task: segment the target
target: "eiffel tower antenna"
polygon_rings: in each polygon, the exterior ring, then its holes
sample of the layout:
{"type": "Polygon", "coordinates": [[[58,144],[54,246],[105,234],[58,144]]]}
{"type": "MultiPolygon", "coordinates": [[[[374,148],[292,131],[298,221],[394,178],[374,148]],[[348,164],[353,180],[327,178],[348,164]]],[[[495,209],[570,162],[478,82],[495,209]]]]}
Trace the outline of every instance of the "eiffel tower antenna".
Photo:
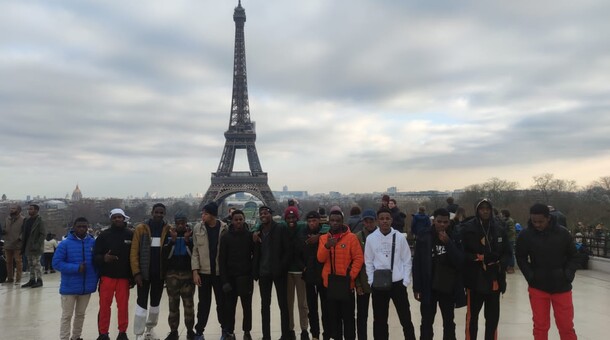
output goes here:
{"type": "Polygon", "coordinates": [[[234,65],[233,78],[233,86],[229,125],[228,129],[224,134],[226,141],[217,171],[211,175],[211,183],[203,199],[203,204],[212,201],[220,202],[230,195],[241,192],[250,193],[259,199],[266,205],[276,209],[277,202],[269,187],[267,173],[263,172],[255,144],[256,138],[255,123],[250,120],[250,114],[248,94],[244,28],[246,17],[245,11],[239,0],[233,16],[235,27],[234,65]],[[246,149],[250,171],[233,171],[236,149],[246,149]]]}

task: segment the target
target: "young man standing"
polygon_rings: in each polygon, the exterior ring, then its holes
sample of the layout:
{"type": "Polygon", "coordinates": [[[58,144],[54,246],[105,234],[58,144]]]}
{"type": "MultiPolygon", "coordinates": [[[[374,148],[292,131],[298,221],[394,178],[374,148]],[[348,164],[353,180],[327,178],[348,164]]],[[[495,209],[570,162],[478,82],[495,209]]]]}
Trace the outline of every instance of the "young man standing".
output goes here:
{"type": "Polygon", "coordinates": [[[466,305],[461,273],[464,256],[458,234],[454,230],[450,230],[450,212],[443,208],[434,211],[433,227],[420,230],[415,247],[413,262],[413,288],[415,300],[420,301],[421,322],[420,331],[420,340],[433,340],[433,325],[438,305],[441,311],[443,322],[443,340],[456,340],[454,316],[454,308],[466,305]]]}
{"type": "Polygon", "coordinates": [[[303,273],[303,277],[305,281],[308,310],[308,316],[312,340],[318,340],[320,336],[320,318],[318,312],[318,299],[320,300],[322,324],[324,330],[323,339],[330,339],[329,324],[328,320],[329,316],[326,310],[326,291],[323,286],[321,276],[322,266],[317,259],[317,253],[320,236],[325,233],[322,229],[320,214],[316,211],[309,211],[306,216],[307,228],[303,230],[305,243],[304,253],[305,261],[305,267],[303,273]]]}
{"type": "Polygon", "coordinates": [[[287,299],[289,315],[289,330],[291,339],[296,339],[294,328],[294,311],[295,291],[296,291],[298,311],[299,311],[299,320],[301,331],[300,340],[309,340],[308,327],[309,327],[308,316],[308,307],[307,303],[305,282],[302,278],[305,265],[304,249],[305,245],[305,234],[304,232],[307,227],[306,223],[299,223],[299,214],[296,206],[290,206],[284,211],[284,216],[292,254],[291,260],[289,264],[287,276],[287,299]]]}
{"type": "Polygon", "coordinates": [[[198,305],[196,331],[196,339],[204,339],[203,335],[209,316],[213,290],[216,303],[217,317],[222,329],[223,335],[225,335],[223,305],[224,304],[222,287],[218,262],[219,244],[222,237],[228,230],[227,224],[218,219],[218,205],[214,202],[210,202],[203,207],[202,216],[202,221],[196,224],[193,231],[193,240],[194,244],[191,265],[194,284],[198,286],[198,305]]]}
{"type": "Polygon", "coordinates": [[[164,340],[179,340],[178,328],[180,323],[180,301],[182,300],[184,307],[184,322],[186,327],[188,340],[193,340],[195,335],[193,328],[194,326],[194,298],[195,286],[192,280],[191,257],[193,245],[191,236],[192,232],[187,226],[187,216],[181,213],[177,213],[174,217],[175,227],[171,228],[165,241],[162,252],[165,271],[165,281],[169,304],[169,314],[168,321],[170,328],[170,332],[164,340]]]}
{"type": "Polygon", "coordinates": [[[81,338],[86,309],[90,299],[91,294],[97,290],[98,277],[93,264],[93,251],[95,240],[87,232],[89,224],[86,218],[80,217],[74,221],[72,230],[65,239],[58,246],[53,257],[53,268],[57,269],[61,274],[60,288],[62,312],[60,327],[60,340],[76,340],[81,338]],[[72,326],[72,337],[70,330],[73,316],[74,320],[72,326]]]}
{"type": "Polygon", "coordinates": [[[28,208],[28,213],[29,217],[24,220],[22,236],[22,254],[26,255],[30,271],[30,278],[29,282],[21,286],[23,288],[31,287],[32,288],[43,287],[42,276],[42,267],[40,261],[43,251],[46,233],[44,224],[39,214],[40,207],[35,204],[30,204],[28,208]]]}
{"type": "Polygon", "coordinates": [[[342,334],[346,340],[353,340],[356,338],[355,319],[354,314],[355,304],[353,292],[355,286],[354,281],[361,269],[363,264],[363,258],[362,249],[356,237],[343,222],[344,216],[340,209],[332,209],[329,215],[330,231],[320,237],[317,255],[318,261],[324,264],[322,271],[322,279],[325,287],[329,288],[329,276],[331,272],[340,276],[348,276],[349,280],[349,297],[344,300],[337,299],[333,296],[328,296],[327,307],[330,323],[330,334],[333,339],[340,339],[342,334]]]}
{"type": "Polygon", "coordinates": [[[282,340],[289,340],[289,323],[287,297],[287,275],[291,252],[288,235],[286,228],[279,226],[272,218],[272,210],[266,206],[261,206],[259,209],[259,216],[261,224],[259,232],[255,233],[255,240],[253,274],[254,279],[258,280],[261,298],[262,330],[263,336],[263,340],[270,340],[271,311],[270,313],[272,287],[275,287],[280,313],[282,340]]]}
{"type": "Polygon", "coordinates": [[[170,227],[164,220],[166,209],[162,203],[155,203],[152,209],[152,216],[147,223],[141,223],[136,226],[132,242],[130,257],[131,268],[137,287],[137,302],[134,320],[134,333],[136,336],[136,340],[144,339],[148,336],[153,339],[157,339],[154,333],[153,328],[158,324],[159,310],[159,306],[163,291],[164,281],[163,261],[161,259],[163,244],[161,240],[165,240],[169,231],[170,227]],[[148,309],[148,301],[150,293],[150,309],[148,309]]]}
{"type": "Polygon", "coordinates": [[[528,290],[533,317],[533,334],[535,340],[547,340],[550,326],[550,308],[552,304],[556,324],[561,340],[573,340],[577,339],[573,324],[574,310],[572,298],[572,284],[578,264],[577,253],[574,241],[566,228],[560,225],[555,217],[551,215],[548,206],[538,203],[530,207],[530,214],[529,227],[520,233],[517,241],[516,250],[517,262],[529,286],[528,290]]]}
{"type": "Polygon", "coordinates": [[[117,317],[119,334],[116,340],[127,340],[128,312],[130,281],[132,277],[130,262],[130,252],[133,236],[133,232],[127,228],[126,222],[129,218],[122,209],[117,208],[110,211],[111,226],[100,234],[95,241],[94,254],[94,261],[100,277],[99,288],[98,340],[109,340],[109,327],[111,315],[111,307],[113,296],[116,300],[118,313],[117,317]]]}
{"type": "Polygon", "coordinates": [[[485,340],[493,340],[497,338],[497,329],[500,312],[500,295],[506,291],[506,268],[512,254],[505,230],[498,225],[498,221],[493,216],[493,207],[489,199],[483,199],[475,205],[476,216],[468,222],[464,223],[461,233],[465,258],[463,271],[464,283],[467,290],[466,340],[477,340],[478,318],[481,309],[485,304],[485,340]]]}
{"type": "MultiPolygon", "coordinates": [[[[357,332],[357,336],[358,340],[367,340],[368,336],[367,326],[368,320],[369,303],[370,303],[371,288],[368,282],[368,277],[366,271],[366,265],[363,266],[355,282],[356,294],[357,316],[356,314],[357,332]]],[[[367,237],[377,229],[376,218],[376,212],[372,209],[365,209],[362,215],[363,229],[355,234],[360,243],[363,253],[364,253],[367,237]]]]}
{"type": "Polygon", "coordinates": [[[392,227],[392,212],[386,208],[381,208],[377,213],[378,229],[367,238],[364,255],[365,259],[365,264],[369,285],[373,286],[374,272],[378,270],[391,270],[392,283],[390,290],[383,290],[372,287],[373,317],[373,325],[374,339],[389,340],[388,320],[390,299],[392,300],[402,326],[404,338],[410,340],[415,340],[414,328],[412,323],[407,288],[411,278],[411,252],[406,239],[402,233],[392,227]]]}
{"type": "Polygon", "coordinates": [[[7,282],[13,282],[13,277],[15,285],[19,285],[21,281],[22,271],[22,255],[21,251],[22,243],[21,237],[24,220],[23,216],[21,214],[21,206],[14,204],[10,206],[9,216],[6,218],[5,227],[3,231],[5,243],[4,249],[7,265],[7,282]],[[12,266],[15,261],[16,267],[12,266]]]}
{"type": "Polygon", "coordinates": [[[229,227],[229,231],[223,235],[220,243],[219,260],[219,264],[220,276],[223,289],[225,302],[224,307],[225,318],[224,319],[224,325],[227,335],[227,339],[235,339],[234,328],[235,330],[235,316],[238,297],[240,299],[243,313],[242,329],[244,333],[243,340],[252,340],[250,333],[252,326],[252,296],[253,290],[252,267],[252,261],[254,246],[252,235],[248,230],[243,211],[234,209],[231,214],[231,223],[229,227]]]}

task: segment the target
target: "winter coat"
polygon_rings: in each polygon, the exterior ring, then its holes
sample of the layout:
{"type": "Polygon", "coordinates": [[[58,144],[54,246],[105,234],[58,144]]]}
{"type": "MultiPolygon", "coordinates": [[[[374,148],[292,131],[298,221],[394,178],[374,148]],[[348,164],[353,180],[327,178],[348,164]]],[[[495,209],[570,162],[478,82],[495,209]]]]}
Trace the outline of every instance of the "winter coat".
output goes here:
{"type": "MultiPolygon", "coordinates": [[[[43,254],[44,242],[46,235],[45,227],[41,217],[38,215],[34,217],[29,217],[24,220],[24,226],[29,219],[34,219],[33,225],[32,225],[29,237],[27,237],[26,244],[22,244],[22,253],[28,256],[35,256],[43,254]]],[[[26,239],[23,236],[22,239],[26,239]]]]}
{"type": "MultiPolygon", "coordinates": [[[[271,242],[267,245],[270,246],[271,256],[272,260],[271,267],[272,276],[277,277],[283,276],[287,274],[288,268],[291,258],[291,253],[292,251],[286,227],[282,227],[275,222],[271,220],[271,226],[268,237],[269,239],[265,242],[271,242]]],[[[261,252],[262,242],[255,242],[253,264],[253,277],[256,281],[260,276],[261,252]]],[[[261,230],[261,238],[263,237],[261,230]]]]}
{"type": "Polygon", "coordinates": [[[191,273],[191,258],[193,245],[192,238],[187,241],[184,237],[184,232],[178,232],[175,241],[173,241],[169,231],[162,249],[161,256],[163,262],[163,267],[167,275],[167,271],[186,272],[191,273]]]}
{"type": "Polygon", "coordinates": [[[228,232],[228,227],[226,223],[220,220],[216,220],[220,222],[218,240],[218,244],[216,258],[215,273],[211,273],[211,268],[209,246],[209,240],[207,230],[205,224],[202,222],[197,223],[193,229],[193,252],[191,260],[191,266],[193,271],[198,271],[198,273],[205,274],[219,275],[219,267],[218,263],[219,259],[219,252],[221,245],[221,240],[226,232],[228,232]]]}
{"type": "Polygon", "coordinates": [[[5,227],[3,231],[5,244],[3,249],[10,250],[18,250],[22,248],[21,236],[24,219],[23,216],[20,215],[13,219],[10,216],[6,218],[5,227]]]}
{"type": "Polygon", "coordinates": [[[429,229],[431,226],[430,216],[429,216],[424,213],[420,213],[416,214],[412,214],[412,216],[411,233],[414,235],[418,235],[420,231],[424,230],[425,229],[429,229]]]}
{"type": "Polygon", "coordinates": [[[560,293],[570,291],[578,264],[577,252],[573,238],[565,227],[559,225],[555,217],[551,216],[550,224],[545,230],[539,231],[532,226],[530,220],[529,227],[519,234],[516,245],[516,259],[521,270],[530,287],[550,293],[560,293]]]}
{"type": "Polygon", "coordinates": [[[54,254],[52,262],[54,268],[61,273],[60,287],[59,292],[63,295],[83,295],[95,292],[97,288],[98,276],[93,263],[93,253],[95,244],[95,240],[90,235],[86,234],[84,238],[80,239],[70,232],[66,238],[59,244],[54,254]],[[83,262],[85,265],[85,272],[79,273],[79,267],[83,262]]]}
{"type": "Polygon", "coordinates": [[[254,247],[254,243],[252,237],[252,233],[248,231],[247,226],[244,226],[245,230],[237,231],[230,227],[228,232],[224,233],[219,245],[219,261],[218,261],[220,277],[222,283],[234,283],[236,277],[252,277],[252,267],[254,247]]]}
{"type": "MultiPolygon", "coordinates": [[[[492,215],[488,223],[487,235],[481,220],[478,215],[461,225],[461,235],[465,257],[463,274],[465,287],[473,290],[479,293],[486,294],[492,292],[494,279],[498,283],[500,292],[504,293],[506,289],[506,268],[512,256],[512,250],[508,241],[505,230],[498,225],[498,221],[492,215]],[[478,253],[484,256],[484,261],[477,260],[478,253]],[[486,263],[490,263],[498,261],[500,262],[491,266],[487,266],[486,263]]],[[[475,208],[478,214],[478,206],[484,201],[480,201],[475,208]]]]}
{"type": "Polygon", "coordinates": [[[356,236],[350,232],[348,227],[344,226],[340,236],[335,246],[328,249],[325,246],[329,237],[334,237],[332,232],[320,236],[317,255],[317,260],[323,264],[322,275],[323,285],[328,288],[328,276],[331,272],[331,259],[333,263],[333,272],[337,275],[349,275],[350,279],[350,287],[354,289],[356,279],[363,265],[364,261],[362,249],[356,236]],[[350,268],[349,273],[346,271],[350,268]]]}
{"type": "Polygon", "coordinates": [[[130,263],[130,252],[132,244],[133,232],[126,227],[118,227],[113,226],[101,232],[96,240],[94,250],[94,263],[98,270],[99,275],[112,278],[131,279],[132,275],[130,263]],[[116,255],[118,259],[112,262],[104,262],[104,256],[110,251],[110,255],[116,255]]]}
{"type": "MultiPolygon", "coordinates": [[[[151,247],[152,241],[150,226],[144,223],[141,223],[136,226],[132,241],[130,253],[130,266],[134,277],[137,275],[141,275],[143,280],[150,280],[151,247]]],[[[159,253],[163,254],[163,240],[165,240],[168,234],[170,228],[169,224],[164,223],[161,233],[160,240],[160,248],[159,253]]],[[[164,268],[164,262],[160,259],[159,263],[160,269],[160,276],[162,279],[165,275],[164,268]]]]}
{"type": "Polygon", "coordinates": [[[431,255],[435,248],[438,238],[436,232],[433,228],[428,228],[420,231],[415,246],[413,261],[413,291],[421,293],[421,303],[430,303],[431,301],[434,276],[434,270],[444,270],[445,272],[435,274],[448,280],[454,280],[454,307],[463,307],[466,303],[466,298],[464,290],[462,275],[462,268],[464,259],[464,255],[461,242],[458,233],[453,230],[448,230],[447,233],[450,239],[448,243],[444,246],[447,253],[445,258],[449,262],[442,265],[437,263],[435,268],[435,258],[431,255]]]}

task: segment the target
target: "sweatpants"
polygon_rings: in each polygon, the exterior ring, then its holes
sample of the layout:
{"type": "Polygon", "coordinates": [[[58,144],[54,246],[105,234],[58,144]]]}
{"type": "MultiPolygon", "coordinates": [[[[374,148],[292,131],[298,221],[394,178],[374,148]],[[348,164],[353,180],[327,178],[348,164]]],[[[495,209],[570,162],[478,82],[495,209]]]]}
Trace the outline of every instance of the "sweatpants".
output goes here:
{"type": "Polygon", "coordinates": [[[498,291],[485,294],[481,294],[471,290],[472,289],[467,289],[467,306],[465,340],[477,340],[478,324],[478,319],[481,308],[485,306],[484,314],[485,320],[485,340],[497,340],[497,328],[499,320],[500,308],[500,292],[498,291]]]}
{"type": "Polygon", "coordinates": [[[550,308],[552,304],[555,321],[561,340],[576,340],[577,338],[574,328],[573,320],[574,316],[574,311],[571,291],[552,294],[530,287],[528,289],[534,324],[533,333],[535,340],[547,340],[550,327],[550,308]]]}
{"type": "Polygon", "coordinates": [[[127,331],[128,323],[129,282],[129,279],[121,278],[112,278],[103,276],[100,278],[99,289],[99,299],[98,328],[99,334],[108,334],[111,315],[111,306],[113,297],[116,299],[118,315],[118,330],[123,333],[127,331]]]}
{"type": "Polygon", "coordinates": [[[92,294],[87,294],[83,295],[61,295],[61,301],[62,313],[60,327],[60,340],[78,339],[81,338],[85,314],[91,295],[92,294]],[[74,316],[74,322],[71,321],[74,316]],[[72,326],[72,335],[70,329],[72,326]]]}

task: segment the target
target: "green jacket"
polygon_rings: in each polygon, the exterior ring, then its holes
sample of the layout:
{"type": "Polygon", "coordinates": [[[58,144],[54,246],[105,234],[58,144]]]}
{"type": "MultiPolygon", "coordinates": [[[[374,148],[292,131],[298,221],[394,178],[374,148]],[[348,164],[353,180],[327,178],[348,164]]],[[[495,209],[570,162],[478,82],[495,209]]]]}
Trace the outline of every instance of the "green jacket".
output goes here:
{"type": "Polygon", "coordinates": [[[509,241],[515,242],[516,241],[516,237],[515,222],[510,216],[505,222],[506,226],[506,230],[507,236],[509,241]]]}
{"type": "MultiPolygon", "coordinates": [[[[33,217],[29,217],[24,220],[24,226],[30,218],[34,218],[35,219],[31,229],[29,237],[27,239],[27,243],[22,245],[22,249],[24,254],[29,255],[42,255],[44,250],[44,241],[46,237],[46,230],[44,224],[40,215],[33,217]]],[[[24,239],[24,237],[21,238],[24,239]]]]}
{"type": "MultiPolygon", "coordinates": [[[[364,293],[371,293],[371,288],[368,282],[368,276],[366,272],[365,264],[363,262],[362,268],[358,276],[355,281],[355,286],[362,288],[364,293]]],[[[372,232],[367,231],[365,227],[363,229],[355,234],[361,246],[364,254],[366,239],[372,232]]]]}

